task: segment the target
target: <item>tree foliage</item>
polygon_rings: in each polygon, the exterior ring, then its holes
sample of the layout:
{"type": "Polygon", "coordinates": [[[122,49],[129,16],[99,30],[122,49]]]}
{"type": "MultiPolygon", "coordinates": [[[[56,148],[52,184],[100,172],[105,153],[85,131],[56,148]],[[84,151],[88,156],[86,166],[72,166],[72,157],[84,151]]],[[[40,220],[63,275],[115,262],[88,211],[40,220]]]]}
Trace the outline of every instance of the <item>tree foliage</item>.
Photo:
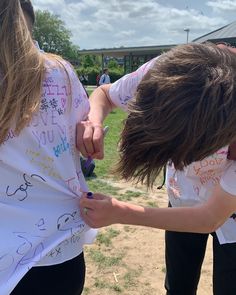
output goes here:
{"type": "MultiPolygon", "coordinates": [[[[45,10],[46,11],[36,10],[36,23],[33,31],[34,39],[38,41],[40,48],[46,52],[54,53],[60,55],[74,64],[79,62],[80,66],[75,68],[78,76],[83,75],[87,75],[89,79],[89,84],[96,84],[96,77],[101,71],[102,57],[95,55],[78,55],[78,46],[74,45],[71,40],[72,33],[66,28],[65,24],[58,15],[51,14],[49,11],[45,10]]],[[[111,81],[115,81],[123,75],[123,67],[119,66],[116,60],[110,60],[106,65],[109,69],[109,74],[111,78],[111,81]]]]}
{"type": "Polygon", "coordinates": [[[78,59],[78,47],[74,45],[71,41],[71,32],[66,28],[65,23],[61,20],[59,16],[52,14],[48,11],[36,10],[36,22],[33,33],[35,40],[37,40],[41,49],[42,49],[46,52],[54,53],[62,56],[67,59],[72,61],[78,59]]]}
{"type": "Polygon", "coordinates": [[[108,63],[108,66],[106,66],[110,69],[117,69],[117,71],[120,67],[117,61],[117,60],[114,59],[110,59],[108,63]]]}

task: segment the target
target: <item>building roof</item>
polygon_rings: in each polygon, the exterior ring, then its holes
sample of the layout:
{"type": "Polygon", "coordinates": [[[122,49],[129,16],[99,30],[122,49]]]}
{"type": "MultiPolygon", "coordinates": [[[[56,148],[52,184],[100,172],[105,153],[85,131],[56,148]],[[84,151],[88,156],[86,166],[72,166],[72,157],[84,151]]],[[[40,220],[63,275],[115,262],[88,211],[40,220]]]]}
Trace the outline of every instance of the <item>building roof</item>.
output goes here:
{"type": "Polygon", "coordinates": [[[145,55],[161,53],[164,50],[168,50],[177,45],[160,45],[158,46],[154,46],[134,47],[128,47],[112,48],[108,48],[83,50],[79,50],[80,55],[81,54],[95,54],[93,55],[99,54],[99,55],[103,54],[106,56],[121,57],[132,54],[139,55],[137,54],[145,55]]]}
{"type": "Polygon", "coordinates": [[[233,22],[216,30],[204,35],[193,40],[192,42],[202,43],[203,42],[213,40],[225,40],[236,39],[236,21],[233,22]]]}
{"type": "MultiPolygon", "coordinates": [[[[171,44],[169,45],[146,46],[140,47],[126,47],[112,48],[90,49],[79,50],[78,52],[81,54],[88,54],[110,56],[117,57],[121,57],[129,55],[150,55],[154,54],[157,55],[176,46],[176,44],[171,44]]],[[[218,42],[223,41],[236,44],[236,21],[231,23],[211,32],[192,40],[192,42],[203,43],[201,42],[209,41],[218,42]]]]}

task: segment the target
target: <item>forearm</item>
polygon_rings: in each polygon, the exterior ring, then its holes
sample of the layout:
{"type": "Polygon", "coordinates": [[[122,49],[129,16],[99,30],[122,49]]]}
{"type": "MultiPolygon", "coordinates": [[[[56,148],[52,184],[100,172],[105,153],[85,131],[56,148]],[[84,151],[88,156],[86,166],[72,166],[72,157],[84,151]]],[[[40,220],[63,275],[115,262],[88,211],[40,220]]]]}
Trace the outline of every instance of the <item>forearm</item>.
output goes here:
{"type": "Polygon", "coordinates": [[[88,119],[96,125],[102,125],[104,120],[106,117],[115,107],[112,103],[109,96],[109,91],[110,85],[104,85],[94,90],[89,99],[90,103],[90,111],[88,117],[88,119]]]}
{"type": "Polygon", "coordinates": [[[90,110],[86,120],[78,123],[76,133],[76,143],[78,149],[85,158],[90,157],[96,159],[103,159],[104,155],[104,135],[103,122],[106,117],[112,110],[115,106],[113,105],[109,96],[109,91],[111,84],[108,84],[97,88],[94,90],[89,99],[90,105],[90,110]]]}
{"type": "Polygon", "coordinates": [[[88,224],[92,227],[101,227],[116,223],[138,225],[173,231],[200,233],[208,233],[213,232],[221,226],[236,210],[236,197],[222,190],[220,186],[217,186],[212,195],[207,201],[197,206],[192,207],[166,208],[152,208],[144,207],[128,203],[122,202],[114,198],[97,193],[93,194],[93,199],[88,199],[85,195],[80,201],[81,208],[89,209],[87,214],[83,214],[83,217],[88,224]]]}
{"type": "Polygon", "coordinates": [[[115,218],[117,223],[138,225],[152,227],[166,230],[175,231],[188,232],[205,233],[209,233],[216,230],[215,229],[221,225],[217,223],[215,219],[208,210],[201,206],[192,207],[172,208],[148,208],[122,202],[118,202],[117,206],[115,218]]]}

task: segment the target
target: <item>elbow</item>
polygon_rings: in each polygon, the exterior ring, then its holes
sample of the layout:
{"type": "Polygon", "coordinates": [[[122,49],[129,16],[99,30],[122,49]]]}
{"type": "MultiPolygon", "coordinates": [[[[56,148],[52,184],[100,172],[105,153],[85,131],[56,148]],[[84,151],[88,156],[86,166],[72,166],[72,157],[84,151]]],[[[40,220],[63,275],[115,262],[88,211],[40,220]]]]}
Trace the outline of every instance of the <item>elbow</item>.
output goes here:
{"type": "Polygon", "coordinates": [[[200,230],[199,232],[201,233],[205,233],[207,234],[215,232],[225,221],[227,218],[224,216],[219,215],[219,214],[204,204],[203,206],[198,206],[200,207],[196,208],[200,214],[200,216],[198,215],[199,220],[201,220],[201,222],[199,222],[200,230]]]}
{"type": "Polygon", "coordinates": [[[215,232],[218,228],[220,226],[215,225],[217,224],[213,224],[211,225],[207,225],[209,226],[205,227],[204,231],[201,233],[209,234],[215,232]]]}
{"type": "Polygon", "coordinates": [[[196,233],[203,234],[209,234],[215,231],[214,227],[212,227],[208,225],[206,226],[204,226],[200,229],[196,231],[196,233]]]}
{"type": "Polygon", "coordinates": [[[115,108],[117,107],[113,104],[113,103],[110,97],[109,92],[111,85],[112,84],[106,84],[102,85],[99,87],[100,89],[103,93],[103,97],[105,97],[107,102],[107,106],[109,107],[110,111],[110,112],[115,108]]]}
{"type": "Polygon", "coordinates": [[[216,220],[214,224],[212,224],[211,232],[215,232],[218,228],[219,230],[219,227],[223,225],[223,223],[227,220],[223,220],[221,221],[217,220],[217,222],[216,220]]]}
{"type": "Polygon", "coordinates": [[[202,233],[204,233],[208,234],[216,231],[224,222],[225,221],[220,221],[217,219],[214,218],[210,219],[211,218],[207,219],[205,223],[203,224],[202,233]]]}

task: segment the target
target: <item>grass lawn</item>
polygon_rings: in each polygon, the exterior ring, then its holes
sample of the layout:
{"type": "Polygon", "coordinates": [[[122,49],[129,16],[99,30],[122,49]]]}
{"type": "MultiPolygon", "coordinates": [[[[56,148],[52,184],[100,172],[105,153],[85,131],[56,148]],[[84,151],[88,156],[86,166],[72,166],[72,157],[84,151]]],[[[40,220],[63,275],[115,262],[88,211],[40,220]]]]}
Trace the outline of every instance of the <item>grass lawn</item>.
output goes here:
{"type": "Polygon", "coordinates": [[[118,158],[117,145],[119,140],[120,134],[123,124],[123,120],[126,118],[127,114],[121,110],[120,109],[116,109],[108,116],[104,123],[104,126],[109,126],[109,131],[106,136],[105,139],[105,156],[103,160],[101,161],[96,161],[96,172],[94,173],[100,177],[105,177],[109,175],[110,169],[111,169],[118,158]]]}

